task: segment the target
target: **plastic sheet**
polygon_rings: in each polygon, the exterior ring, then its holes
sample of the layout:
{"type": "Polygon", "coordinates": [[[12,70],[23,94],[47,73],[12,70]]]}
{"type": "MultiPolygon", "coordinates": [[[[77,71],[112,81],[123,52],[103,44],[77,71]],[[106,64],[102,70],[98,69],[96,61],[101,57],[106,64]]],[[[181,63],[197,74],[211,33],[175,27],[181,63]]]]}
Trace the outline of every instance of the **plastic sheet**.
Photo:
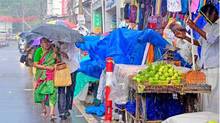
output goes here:
{"type": "MultiPolygon", "coordinates": [[[[98,37],[95,36],[94,39],[90,40],[91,37],[84,38],[85,42],[81,43],[82,44],[78,43],[77,46],[78,47],[84,50],[87,50],[91,59],[88,61],[81,62],[80,68],[79,71],[96,78],[100,78],[101,73],[102,71],[105,67],[105,59],[108,57],[112,57],[115,63],[118,64],[127,64],[140,65],[142,62],[143,56],[145,49],[147,43],[154,45],[156,54],[154,59],[157,60],[161,60],[161,58],[164,52],[164,48],[169,44],[159,33],[155,31],[150,29],[146,29],[142,31],[132,30],[121,28],[113,31],[107,36],[98,40],[98,37]],[[92,40],[94,40],[93,44],[92,40]]],[[[177,58],[184,61],[181,56],[179,57],[175,57],[177,58]]]]}
{"type": "Polygon", "coordinates": [[[87,51],[95,47],[100,40],[101,37],[99,36],[84,36],[83,38],[84,42],[79,42],[81,43],[77,42],[75,43],[77,47],[84,51],[87,51]]]}
{"type": "Polygon", "coordinates": [[[147,94],[146,97],[146,105],[147,109],[146,111],[147,115],[147,119],[150,120],[164,120],[169,117],[180,114],[184,113],[184,107],[181,103],[180,100],[176,99],[173,98],[172,94],[147,94]]]}
{"type": "Polygon", "coordinates": [[[87,84],[90,82],[93,83],[99,80],[95,78],[94,78],[84,74],[85,73],[78,72],[76,76],[76,84],[74,93],[74,97],[77,96],[78,96],[78,95],[85,86],[87,84]]]}
{"type": "Polygon", "coordinates": [[[105,75],[105,70],[103,70],[101,76],[100,77],[98,89],[97,94],[97,99],[101,100],[102,102],[104,99],[104,90],[106,82],[106,76],[105,78],[106,73],[105,75]]]}
{"type": "Polygon", "coordinates": [[[88,114],[94,114],[100,117],[104,115],[105,111],[105,109],[104,104],[100,104],[99,106],[90,106],[86,107],[85,112],[88,114]]]}
{"type": "Polygon", "coordinates": [[[110,97],[114,102],[114,103],[119,104],[126,104],[128,100],[128,92],[129,80],[130,82],[129,76],[132,75],[136,74],[138,71],[142,70],[147,66],[133,65],[117,64],[116,64],[114,68],[113,76],[113,80],[111,88],[112,88],[111,94],[110,97]]]}

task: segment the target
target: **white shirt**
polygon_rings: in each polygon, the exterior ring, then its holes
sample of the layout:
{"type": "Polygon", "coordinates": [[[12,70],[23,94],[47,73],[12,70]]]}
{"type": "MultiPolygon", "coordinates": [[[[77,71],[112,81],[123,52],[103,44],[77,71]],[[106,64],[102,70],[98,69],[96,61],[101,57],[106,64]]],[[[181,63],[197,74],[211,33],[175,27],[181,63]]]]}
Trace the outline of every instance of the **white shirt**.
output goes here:
{"type": "Polygon", "coordinates": [[[65,43],[60,46],[60,51],[66,53],[69,59],[66,58],[61,55],[62,61],[67,64],[68,64],[70,68],[70,72],[72,73],[76,71],[80,66],[80,49],[77,48],[74,44],[70,43],[65,43]]]}
{"type": "Polygon", "coordinates": [[[199,41],[201,45],[202,49],[201,56],[201,61],[200,65],[204,67],[205,69],[210,68],[215,68],[219,67],[219,20],[218,20],[213,24],[212,25],[210,24],[208,22],[204,28],[205,33],[206,31],[206,36],[207,40],[206,40],[202,37],[200,37],[199,41]]]}

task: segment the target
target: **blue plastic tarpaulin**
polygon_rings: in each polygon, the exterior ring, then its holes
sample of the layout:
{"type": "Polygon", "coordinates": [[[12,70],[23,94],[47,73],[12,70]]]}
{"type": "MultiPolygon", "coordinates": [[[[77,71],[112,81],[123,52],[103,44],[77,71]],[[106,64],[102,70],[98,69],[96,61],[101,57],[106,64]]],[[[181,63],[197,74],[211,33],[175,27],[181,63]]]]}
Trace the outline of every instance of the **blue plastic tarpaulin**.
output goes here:
{"type": "Polygon", "coordinates": [[[113,31],[107,36],[102,39],[101,37],[98,41],[98,37],[94,36],[95,37],[88,37],[84,38],[85,42],[80,43],[76,44],[77,47],[83,50],[87,50],[91,59],[83,62],[81,62],[79,71],[84,73],[93,77],[99,78],[101,74],[101,72],[105,67],[105,59],[108,57],[112,57],[115,63],[118,64],[129,64],[140,65],[142,61],[145,48],[147,43],[150,43],[154,45],[156,54],[155,56],[155,60],[159,60],[162,56],[164,52],[163,51],[164,48],[169,44],[159,33],[155,31],[150,29],[146,29],[142,31],[126,29],[127,28],[121,28],[113,31]]]}
{"type": "Polygon", "coordinates": [[[101,37],[99,36],[84,36],[82,39],[85,41],[80,43],[77,42],[75,43],[78,48],[79,46],[81,50],[86,51],[93,48],[94,47],[95,47],[100,40],[101,37]]]}
{"type": "Polygon", "coordinates": [[[89,106],[85,108],[85,112],[88,114],[93,114],[99,117],[102,117],[105,113],[105,108],[104,104],[100,104],[99,106],[89,106]]]}

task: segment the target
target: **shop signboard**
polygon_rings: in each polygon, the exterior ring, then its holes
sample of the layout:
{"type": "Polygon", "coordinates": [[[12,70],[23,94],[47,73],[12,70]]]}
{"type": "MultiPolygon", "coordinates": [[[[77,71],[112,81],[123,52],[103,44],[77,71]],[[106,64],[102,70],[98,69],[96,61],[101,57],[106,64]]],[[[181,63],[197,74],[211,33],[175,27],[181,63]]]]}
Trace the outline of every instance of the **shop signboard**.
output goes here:
{"type": "Polygon", "coordinates": [[[93,31],[96,33],[101,33],[102,29],[102,17],[101,12],[95,11],[94,10],[93,17],[93,28],[94,26],[93,31]]]}

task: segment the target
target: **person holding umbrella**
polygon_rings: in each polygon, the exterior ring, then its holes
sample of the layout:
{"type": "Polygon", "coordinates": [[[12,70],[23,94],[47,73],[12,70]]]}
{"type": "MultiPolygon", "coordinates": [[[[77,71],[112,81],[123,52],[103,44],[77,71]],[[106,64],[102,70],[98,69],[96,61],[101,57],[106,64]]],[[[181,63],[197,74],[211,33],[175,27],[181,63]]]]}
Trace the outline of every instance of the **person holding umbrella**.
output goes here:
{"type": "Polygon", "coordinates": [[[58,43],[59,49],[59,53],[61,56],[62,62],[66,63],[70,68],[72,83],[73,84],[67,87],[59,87],[58,90],[58,107],[59,115],[61,119],[62,120],[68,119],[66,118],[71,115],[70,112],[71,109],[72,111],[73,98],[74,94],[75,82],[77,70],[78,69],[80,65],[79,66],[80,58],[80,51],[72,42],[66,43],[59,41],[58,43]]]}
{"type": "Polygon", "coordinates": [[[70,114],[69,110],[73,109],[72,108],[73,94],[74,91],[75,77],[76,76],[75,71],[78,69],[79,65],[79,60],[77,61],[78,58],[76,58],[75,53],[76,55],[78,51],[76,51],[73,44],[76,42],[80,42],[84,40],[81,39],[81,34],[77,31],[76,30],[72,30],[64,26],[60,25],[43,24],[33,29],[32,30],[31,32],[48,38],[49,39],[54,41],[55,42],[60,42],[60,52],[58,49],[58,51],[61,56],[62,61],[69,65],[70,69],[72,73],[72,82],[73,84],[69,87],[58,88],[58,108],[61,119],[64,120],[68,117],[66,116],[70,116],[70,114]],[[65,91],[66,89],[67,91],[67,92],[65,91]],[[64,43],[61,42],[66,42],[64,43]]]}
{"type": "MultiPolygon", "coordinates": [[[[208,111],[213,112],[218,114],[219,112],[219,16],[218,11],[214,5],[210,3],[205,5],[201,8],[200,13],[206,20],[208,22],[204,28],[204,31],[200,29],[195,25],[193,21],[187,18],[186,23],[194,30],[198,32],[201,36],[201,37],[198,41],[194,40],[193,44],[196,45],[201,45],[202,49],[201,58],[201,67],[204,71],[206,75],[207,81],[207,83],[211,85],[212,86],[212,90],[211,94],[203,96],[203,105],[204,111],[208,111]]],[[[180,38],[185,39],[190,42],[191,42],[190,38],[186,35],[186,31],[181,31],[177,29],[174,33],[175,33],[176,36],[180,38]]]]}
{"type": "Polygon", "coordinates": [[[43,116],[47,116],[47,110],[46,106],[47,104],[50,108],[50,116],[51,120],[55,120],[56,119],[55,112],[55,105],[57,101],[57,89],[54,85],[53,79],[54,77],[54,65],[58,62],[60,61],[56,52],[54,52],[48,39],[46,38],[41,38],[40,41],[40,47],[36,51],[34,55],[34,65],[32,66],[36,67],[35,81],[34,86],[34,99],[35,103],[41,103],[42,107],[42,114],[43,116]]]}

